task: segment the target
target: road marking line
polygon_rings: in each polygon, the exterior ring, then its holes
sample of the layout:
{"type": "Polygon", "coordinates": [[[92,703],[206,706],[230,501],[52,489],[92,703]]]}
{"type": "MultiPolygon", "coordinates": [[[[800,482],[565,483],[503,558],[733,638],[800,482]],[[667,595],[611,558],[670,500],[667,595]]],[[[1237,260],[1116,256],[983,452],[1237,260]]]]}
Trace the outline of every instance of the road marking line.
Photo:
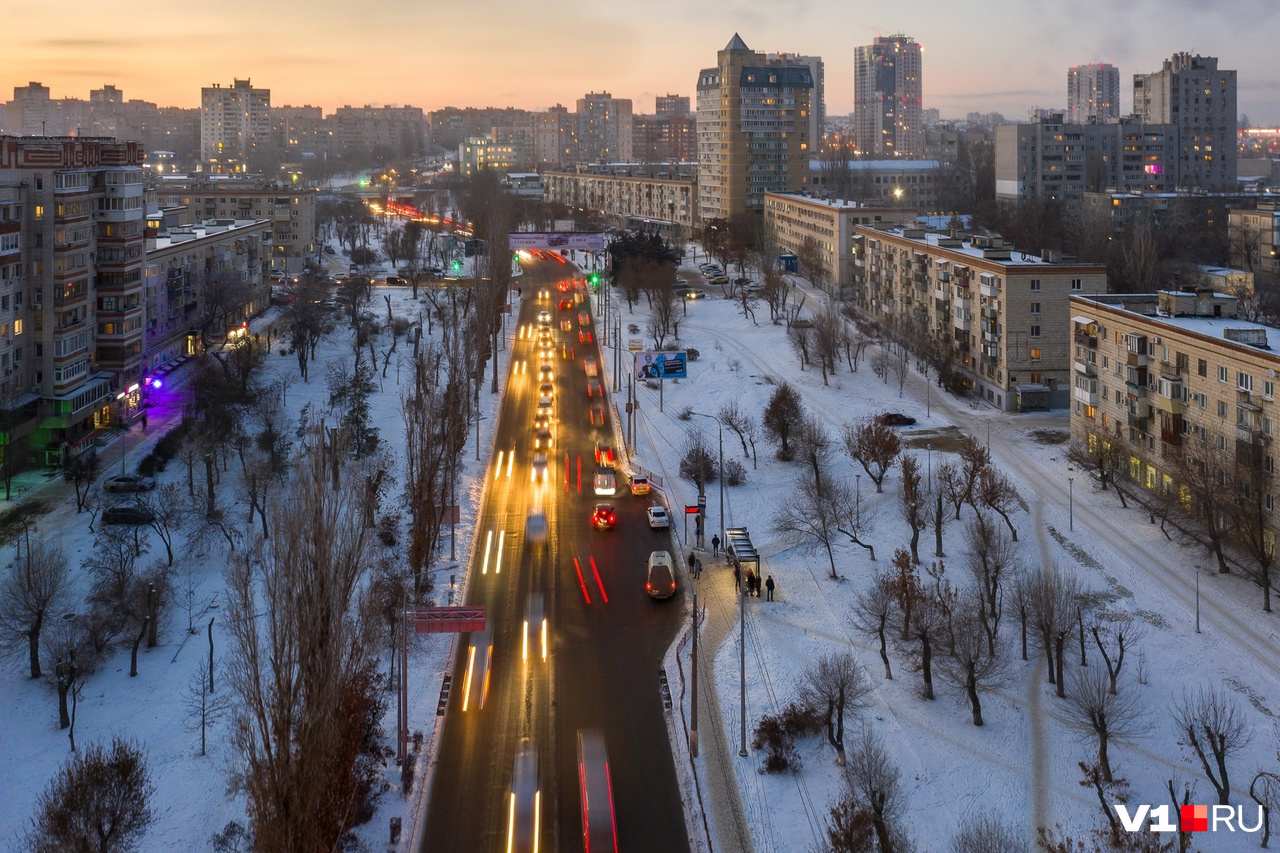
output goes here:
{"type": "Polygon", "coordinates": [[[589,561],[604,603],[608,603],[607,593],[606,593],[599,573],[595,562],[594,557],[589,557],[589,561]]]}
{"type": "Polygon", "coordinates": [[[574,567],[577,574],[581,590],[584,596],[585,601],[589,606],[591,602],[588,590],[580,567],[579,560],[575,557],[573,560],[574,567]]]}

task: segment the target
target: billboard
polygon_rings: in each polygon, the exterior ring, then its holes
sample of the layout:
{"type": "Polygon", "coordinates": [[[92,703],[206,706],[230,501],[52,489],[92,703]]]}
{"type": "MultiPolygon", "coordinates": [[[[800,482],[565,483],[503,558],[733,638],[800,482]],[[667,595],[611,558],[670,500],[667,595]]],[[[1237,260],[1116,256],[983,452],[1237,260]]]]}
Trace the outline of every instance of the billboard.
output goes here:
{"type": "Polygon", "coordinates": [[[509,234],[510,246],[511,250],[528,249],[548,249],[552,250],[569,249],[584,251],[600,251],[606,247],[603,232],[515,232],[509,234]]]}
{"type": "Polygon", "coordinates": [[[687,360],[685,351],[661,352],[650,352],[636,352],[635,359],[635,375],[638,379],[661,378],[683,379],[687,378],[687,360]]]}

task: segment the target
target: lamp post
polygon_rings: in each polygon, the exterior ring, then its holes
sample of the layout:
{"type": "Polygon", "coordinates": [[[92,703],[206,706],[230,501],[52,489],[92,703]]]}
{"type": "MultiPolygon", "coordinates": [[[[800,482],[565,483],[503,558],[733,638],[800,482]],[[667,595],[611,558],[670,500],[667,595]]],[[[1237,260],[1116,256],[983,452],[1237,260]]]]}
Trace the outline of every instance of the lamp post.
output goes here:
{"type": "MultiPolygon", "coordinates": [[[[739,756],[744,758],[748,756],[746,745],[746,711],[745,688],[745,590],[746,582],[745,571],[740,571],[738,584],[740,636],[740,718],[741,734],[739,756]]],[[[758,572],[759,567],[758,559],[754,566],[758,572]]]]}
{"type": "Polygon", "coordinates": [[[927,455],[928,491],[932,493],[931,464],[931,443],[926,443],[927,455]]]}
{"type": "Polygon", "coordinates": [[[859,472],[856,476],[856,522],[860,529],[860,483],[861,475],[859,472]]]}
{"type": "Polygon", "coordinates": [[[480,461],[480,422],[485,419],[485,417],[477,413],[476,428],[476,455],[475,457],[476,461],[480,461]]]}
{"type": "Polygon", "coordinates": [[[1073,477],[1068,477],[1069,483],[1069,530],[1073,532],[1073,477]]]}
{"type": "Polygon", "coordinates": [[[720,512],[720,536],[722,543],[724,542],[726,525],[724,515],[724,472],[723,449],[723,427],[719,418],[715,416],[691,411],[691,415],[711,418],[717,422],[719,435],[719,490],[720,512]]]}
{"type": "Polygon", "coordinates": [[[1196,569],[1196,633],[1200,633],[1200,583],[1199,579],[1200,575],[1200,568],[1197,564],[1196,569]]]}

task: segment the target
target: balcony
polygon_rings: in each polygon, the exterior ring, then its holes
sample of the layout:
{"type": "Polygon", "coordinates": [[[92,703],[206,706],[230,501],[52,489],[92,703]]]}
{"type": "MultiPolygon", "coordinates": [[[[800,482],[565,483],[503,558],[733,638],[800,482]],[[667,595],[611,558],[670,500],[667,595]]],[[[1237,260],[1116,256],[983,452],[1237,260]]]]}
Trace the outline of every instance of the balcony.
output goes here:
{"type": "Polygon", "coordinates": [[[1148,364],[1148,355],[1144,352],[1135,352],[1131,350],[1126,353],[1127,357],[1126,363],[1130,366],[1135,367],[1146,367],[1148,364]]]}
{"type": "Polygon", "coordinates": [[[1073,363],[1076,372],[1086,376],[1093,377],[1097,376],[1096,364],[1095,363],[1077,359],[1073,363]]]}
{"type": "Polygon", "coordinates": [[[1000,288],[998,283],[981,282],[979,286],[979,292],[981,296],[992,299],[1000,297],[1000,288]]]}
{"type": "Polygon", "coordinates": [[[943,301],[949,301],[951,297],[951,290],[949,286],[943,284],[939,284],[934,287],[933,294],[936,299],[943,301]]]}
{"type": "Polygon", "coordinates": [[[1098,344],[1097,337],[1082,331],[1078,330],[1074,332],[1073,338],[1075,343],[1090,349],[1096,349],[1098,344]]]}
{"type": "Polygon", "coordinates": [[[1138,399],[1145,400],[1148,394],[1148,390],[1145,384],[1137,384],[1132,382],[1126,381],[1127,396],[1131,399],[1138,399]]]}
{"type": "Polygon", "coordinates": [[[1149,418],[1131,412],[1127,414],[1127,424],[1130,428],[1140,432],[1146,433],[1149,423],[1149,418]]]}
{"type": "Polygon", "coordinates": [[[1099,395],[1097,389],[1097,382],[1092,383],[1092,390],[1078,387],[1073,389],[1073,399],[1089,406],[1097,406],[1099,401],[1099,395]]]}
{"type": "Polygon", "coordinates": [[[1157,392],[1152,394],[1151,403],[1154,408],[1171,415],[1180,416],[1183,411],[1183,402],[1179,391],[1177,396],[1166,396],[1157,392]]]}

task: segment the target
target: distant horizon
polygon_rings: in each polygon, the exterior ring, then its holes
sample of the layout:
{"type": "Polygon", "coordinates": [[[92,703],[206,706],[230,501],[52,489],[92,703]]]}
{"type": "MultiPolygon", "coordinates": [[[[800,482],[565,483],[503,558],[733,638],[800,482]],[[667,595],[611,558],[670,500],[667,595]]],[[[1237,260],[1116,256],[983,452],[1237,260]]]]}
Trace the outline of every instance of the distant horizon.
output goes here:
{"type": "Polygon", "coordinates": [[[243,0],[227,0],[226,13],[209,22],[198,16],[88,16],[70,20],[60,8],[25,6],[10,13],[12,30],[23,35],[0,61],[0,96],[9,101],[13,88],[36,81],[51,88],[51,97],[87,99],[89,90],[115,84],[128,99],[187,109],[200,107],[200,88],[246,78],[271,91],[273,106],[320,106],[328,116],[341,106],[400,105],[431,111],[447,107],[506,108],[541,111],[560,103],[572,109],[577,99],[593,90],[632,100],[635,113],[651,114],[657,95],[687,95],[696,110],[696,77],[737,32],[753,51],[818,56],[824,60],[826,112],[835,117],[853,112],[853,49],[883,34],[903,33],[923,48],[923,106],[954,120],[976,111],[1023,121],[1033,109],[1065,109],[1068,68],[1102,61],[1116,66],[1121,76],[1121,114],[1132,113],[1132,75],[1158,71],[1175,52],[1217,57],[1222,68],[1238,71],[1237,109],[1255,126],[1280,126],[1280,73],[1272,62],[1274,34],[1280,31],[1280,5],[1269,0],[1134,0],[1126,5],[1090,0],[1040,8],[1015,0],[991,0],[963,6],[934,0],[902,0],[891,9],[868,10],[830,0],[786,0],[775,10],[739,9],[670,0],[652,0],[641,23],[628,7],[573,0],[555,0],[533,17],[510,0],[480,0],[465,18],[445,20],[437,10],[390,1],[395,37],[387,38],[385,23],[335,0],[315,0],[305,16],[273,11],[249,39],[236,22],[263,13],[243,0]]]}

